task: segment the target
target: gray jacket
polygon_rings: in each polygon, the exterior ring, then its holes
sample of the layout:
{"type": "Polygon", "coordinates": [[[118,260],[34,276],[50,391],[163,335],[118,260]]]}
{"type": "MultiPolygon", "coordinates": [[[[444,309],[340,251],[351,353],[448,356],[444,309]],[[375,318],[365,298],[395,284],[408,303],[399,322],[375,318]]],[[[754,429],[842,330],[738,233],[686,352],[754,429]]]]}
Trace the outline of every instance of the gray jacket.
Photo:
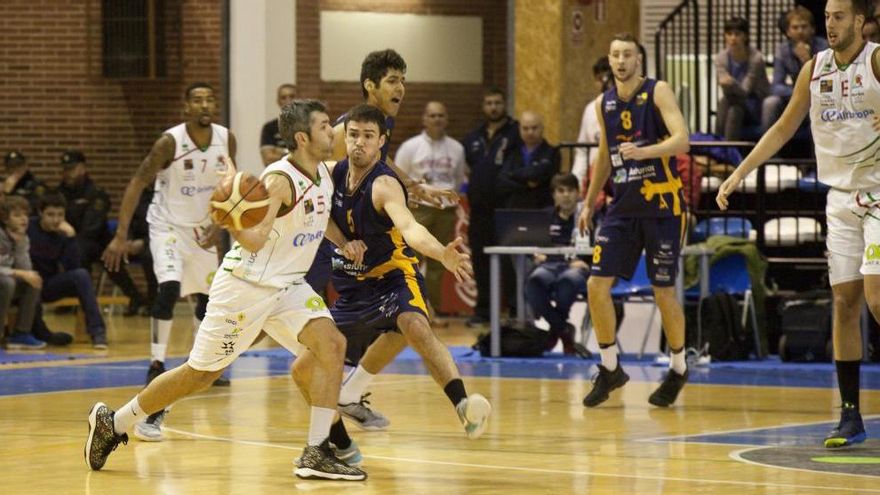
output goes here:
{"type": "Polygon", "coordinates": [[[5,228],[0,228],[0,276],[12,276],[13,269],[24,270],[31,270],[32,266],[29,254],[29,240],[25,234],[23,242],[17,243],[10,237],[5,228]]]}

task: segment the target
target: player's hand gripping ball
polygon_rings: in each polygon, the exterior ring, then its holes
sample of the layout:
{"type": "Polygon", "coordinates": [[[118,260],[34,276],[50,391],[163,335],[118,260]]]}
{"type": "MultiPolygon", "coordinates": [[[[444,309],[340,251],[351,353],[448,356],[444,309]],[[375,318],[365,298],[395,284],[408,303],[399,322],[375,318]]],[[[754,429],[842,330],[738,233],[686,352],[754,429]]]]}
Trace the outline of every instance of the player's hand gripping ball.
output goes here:
{"type": "Polygon", "coordinates": [[[260,223],[266,216],[269,206],[269,194],[262,182],[256,177],[246,172],[239,172],[234,175],[225,177],[216,187],[211,198],[211,216],[214,222],[223,227],[238,230],[250,228],[260,223]]]}

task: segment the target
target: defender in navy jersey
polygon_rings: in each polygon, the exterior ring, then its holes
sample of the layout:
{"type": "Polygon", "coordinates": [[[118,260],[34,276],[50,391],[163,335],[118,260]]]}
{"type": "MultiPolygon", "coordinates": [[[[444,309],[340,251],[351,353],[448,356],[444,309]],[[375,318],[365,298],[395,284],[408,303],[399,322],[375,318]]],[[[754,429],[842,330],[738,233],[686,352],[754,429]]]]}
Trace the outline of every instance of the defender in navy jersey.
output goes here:
{"type": "MultiPolygon", "coordinates": [[[[414,181],[392,164],[388,159],[392,130],[405,94],[406,61],[392,48],[369,53],[362,63],[360,79],[364,103],[380,110],[385,116],[385,142],[381,149],[381,160],[392,167],[401,179],[410,194],[430,203],[441,204],[445,201],[457,201],[457,196],[454,191],[442,191],[414,181]]],[[[306,279],[317,292],[324,292],[330,278],[330,258],[334,248],[326,239],[322,244],[306,279]]],[[[339,161],[345,160],[347,156],[344,135],[344,122],[349,114],[345,113],[338,117],[334,123],[335,144],[332,159],[339,161]]]]}
{"type": "MultiPolygon", "coordinates": [[[[484,431],[491,407],[481,394],[467,394],[457,368],[448,350],[431,329],[428,319],[424,283],[413,248],[439,261],[460,280],[472,278],[470,257],[461,251],[462,239],[458,238],[444,246],[414,219],[407,205],[407,194],[403,183],[391,168],[380,160],[379,149],[385,142],[384,114],[370,105],[360,105],[352,110],[346,120],[346,142],[349,160],[338,163],[333,172],[335,188],[330,216],[348,240],[360,240],[365,246],[363,261],[355,264],[337,256],[332,257],[333,284],[340,296],[330,310],[334,320],[347,339],[346,359],[354,364],[360,361],[369,346],[377,346],[376,359],[362,369],[375,376],[388,361],[384,357],[397,355],[400,334],[422,357],[436,382],[442,387],[453,404],[469,438],[478,438],[484,431]]],[[[340,398],[340,412],[349,415],[345,402],[340,398]]]]}
{"type": "Polygon", "coordinates": [[[689,148],[686,124],[670,88],[665,82],[640,77],[641,57],[637,41],[630,33],[615,34],[610,46],[609,57],[616,84],[604,94],[595,111],[602,129],[596,167],[579,220],[580,230],[591,228],[594,201],[610,175],[613,185],[613,198],[600,229],[596,232],[588,294],[591,317],[596,329],[602,361],[592,390],[583,401],[585,406],[594,407],[607,400],[611,391],[624,385],[630,379],[619,365],[615,340],[616,319],[610,291],[617,277],[630,278],[634,272],[644,248],[646,265],[671,351],[670,369],[661,385],[648,399],[655,406],[671,406],[688,377],[684,348],[684,315],[674,289],[680,251],[685,233],[685,217],[682,184],[675,167],[674,155],[687,152],[689,148]]]}

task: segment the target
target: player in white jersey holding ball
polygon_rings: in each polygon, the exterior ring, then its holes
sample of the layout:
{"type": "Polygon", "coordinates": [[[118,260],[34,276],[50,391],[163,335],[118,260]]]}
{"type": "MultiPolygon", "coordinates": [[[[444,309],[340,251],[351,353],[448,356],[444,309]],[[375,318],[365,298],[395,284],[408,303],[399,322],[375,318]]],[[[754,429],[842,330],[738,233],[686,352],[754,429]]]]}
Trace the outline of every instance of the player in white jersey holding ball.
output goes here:
{"type": "MultiPolygon", "coordinates": [[[[313,366],[309,390],[302,390],[312,408],[307,445],[295,471],[298,477],[362,481],[367,474],[338,459],[330,448],[328,438],[338,399],[346,344],[345,339],[336,328],[323,300],[312,289],[304,277],[325,234],[335,242],[344,242],[341,232],[329,221],[333,182],[324,160],[331,155],[333,139],[333,130],[323,104],[314,100],[297,100],[283,107],[279,120],[281,133],[289,144],[290,154],[264,169],[261,179],[269,194],[269,206],[265,218],[253,228],[238,231],[230,228],[234,242],[211,285],[207,314],[199,329],[188,362],[159,376],[127,404],[115,412],[99,401],[89,415],[89,435],[85,449],[86,462],[92,470],[99,470],[118,443],[127,441],[126,431],[139,419],[207,386],[264,332],[297,356],[309,356],[313,366]]],[[[352,253],[359,241],[342,246],[342,253],[359,263],[359,255],[352,253]]],[[[230,165],[227,175],[235,171],[230,165]]]]}
{"type": "MultiPolygon", "coordinates": [[[[175,304],[181,296],[195,295],[196,303],[194,328],[204,318],[208,290],[219,262],[216,244],[218,230],[209,218],[209,199],[225,166],[222,157],[235,155],[236,145],[234,135],[224,127],[211,122],[218,108],[213,88],[208,83],[199,82],[190,85],[185,91],[184,110],[186,121],[165,131],[155,143],[128,184],[121,203],[116,234],[101,256],[108,270],[117,271],[121,261],[127,262],[127,237],[130,223],[144,188],[154,182],[155,194],[148,210],[149,236],[154,271],[159,285],[151,311],[151,364],[146,377],[147,384],[163,372],[175,304]]],[[[160,425],[165,411],[159,411],[138,426],[136,436],[142,440],[157,441],[161,439],[160,425]]],[[[229,384],[224,377],[218,384],[229,384]]]]}
{"type": "Polygon", "coordinates": [[[828,232],[827,239],[829,275],[833,296],[833,347],[842,404],[841,420],[824,441],[825,448],[836,448],[864,442],[866,434],[859,410],[859,375],[863,349],[860,328],[860,313],[865,300],[875,318],[880,320],[880,260],[875,254],[880,246],[880,100],[880,45],[863,41],[861,31],[866,18],[872,14],[869,0],[827,0],[825,10],[825,20],[830,48],[819,53],[803,67],[796,82],[793,95],[781,118],[768,131],[753,150],[722,185],[717,196],[718,205],[723,211],[728,205],[728,199],[748,174],[771,157],[790,139],[809,112],[817,160],[818,180],[832,187],[827,196],[826,212],[828,232]]]}

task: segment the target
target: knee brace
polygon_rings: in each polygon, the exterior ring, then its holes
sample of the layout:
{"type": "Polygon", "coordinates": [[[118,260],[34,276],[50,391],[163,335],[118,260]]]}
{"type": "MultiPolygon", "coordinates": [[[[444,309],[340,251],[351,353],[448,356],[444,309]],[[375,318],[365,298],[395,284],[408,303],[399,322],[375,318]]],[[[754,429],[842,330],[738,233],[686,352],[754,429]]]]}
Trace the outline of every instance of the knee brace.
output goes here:
{"type": "Polygon", "coordinates": [[[162,320],[172,320],[174,307],[180,296],[180,282],[174,281],[170,281],[159,284],[156,298],[153,304],[151,317],[162,320]]]}
{"type": "Polygon", "coordinates": [[[208,302],[208,295],[200,293],[195,295],[196,300],[195,311],[195,316],[199,321],[204,320],[205,315],[208,302]]]}

